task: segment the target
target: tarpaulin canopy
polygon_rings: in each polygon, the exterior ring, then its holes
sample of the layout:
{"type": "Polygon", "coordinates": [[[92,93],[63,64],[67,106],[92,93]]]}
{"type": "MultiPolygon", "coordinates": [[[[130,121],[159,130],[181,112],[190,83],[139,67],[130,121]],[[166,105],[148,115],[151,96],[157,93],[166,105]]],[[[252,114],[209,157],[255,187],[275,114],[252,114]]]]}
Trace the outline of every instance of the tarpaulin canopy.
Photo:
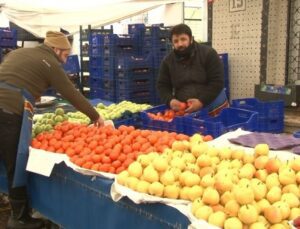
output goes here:
{"type": "Polygon", "coordinates": [[[133,16],[153,9],[162,5],[174,3],[183,2],[183,0],[119,0],[100,1],[98,0],[53,0],[49,1],[39,0],[9,0],[0,2],[4,2],[1,8],[3,14],[12,22],[38,37],[44,37],[47,30],[58,30],[62,28],[72,33],[76,33],[79,29],[79,25],[97,27],[108,25],[133,16]]]}

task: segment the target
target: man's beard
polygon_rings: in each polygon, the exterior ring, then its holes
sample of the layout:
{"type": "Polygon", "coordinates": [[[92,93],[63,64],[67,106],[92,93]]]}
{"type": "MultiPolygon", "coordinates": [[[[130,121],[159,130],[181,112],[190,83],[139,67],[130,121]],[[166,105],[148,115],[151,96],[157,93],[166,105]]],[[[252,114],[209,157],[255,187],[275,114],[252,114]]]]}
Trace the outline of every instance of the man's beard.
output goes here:
{"type": "Polygon", "coordinates": [[[174,49],[174,52],[177,58],[182,59],[187,59],[191,56],[193,49],[193,43],[189,43],[191,44],[187,47],[181,50],[177,49],[174,49]]]}

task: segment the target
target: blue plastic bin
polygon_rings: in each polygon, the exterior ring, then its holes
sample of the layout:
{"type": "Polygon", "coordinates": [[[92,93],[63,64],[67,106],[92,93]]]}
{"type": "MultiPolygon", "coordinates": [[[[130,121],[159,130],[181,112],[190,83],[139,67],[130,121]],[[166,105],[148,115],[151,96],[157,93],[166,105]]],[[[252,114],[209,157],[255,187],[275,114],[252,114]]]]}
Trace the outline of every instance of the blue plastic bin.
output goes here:
{"type": "Polygon", "coordinates": [[[205,135],[211,135],[215,138],[227,132],[235,130],[241,128],[245,130],[254,131],[257,129],[258,113],[252,111],[234,108],[224,108],[218,116],[205,119],[197,116],[197,114],[188,120],[189,123],[190,133],[199,133],[205,135]]]}
{"type": "Polygon", "coordinates": [[[232,107],[258,112],[258,116],[261,118],[265,118],[274,119],[279,118],[284,116],[284,101],[280,100],[272,101],[261,101],[255,98],[246,98],[242,99],[237,99],[232,101],[232,107]]]}
{"type": "Polygon", "coordinates": [[[15,29],[4,28],[0,28],[0,47],[16,47],[17,45],[17,30],[15,29]]]}
{"type": "Polygon", "coordinates": [[[76,74],[80,72],[80,68],[79,64],[78,55],[69,55],[67,59],[67,60],[66,64],[63,65],[63,67],[66,73],[69,74],[76,74]]]}
{"type": "Polygon", "coordinates": [[[146,75],[143,77],[132,75],[134,76],[129,77],[126,79],[120,79],[118,78],[116,82],[116,89],[119,90],[129,90],[127,91],[144,88],[152,89],[154,84],[153,77],[153,75],[146,75]]]}

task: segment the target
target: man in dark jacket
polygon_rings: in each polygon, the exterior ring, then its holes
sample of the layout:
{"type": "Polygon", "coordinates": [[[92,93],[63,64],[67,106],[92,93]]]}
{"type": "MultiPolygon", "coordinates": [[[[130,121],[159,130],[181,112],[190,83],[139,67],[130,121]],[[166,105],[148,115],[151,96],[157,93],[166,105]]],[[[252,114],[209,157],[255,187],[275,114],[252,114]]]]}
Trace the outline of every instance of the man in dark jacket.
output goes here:
{"type": "MultiPolygon", "coordinates": [[[[8,179],[9,197],[12,209],[12,214],[8,223],[7,228],[29,228],[33,229],[42,227],[42,222],[30,216],[29,211],[26,189],[25,185],[14,186],[18,165],[19,143],[22,139],[28,154],[27,137],[30,139],[30,128],[26,128],[25,133],[23,130],[24,124],[30,127],[30,123],[31,117],[26,117],[29,122],[24,122],[24,115],[28,113],[29,109],[32,115],[32,100],[39,98],[46,89],[50,86],[54,88],[66,99],[80,111],[84,113],[97,125],[102,125],[103,121],[97,112],[80,92],[77,91],[62,68],[61,63],[65,63],[70,52],[71,46],[66,36],[62,33],[49,31],[46,36],[44,44],[34,48],[24,48],[13,51],[8,54],[0,66],[0,160],[4,161],[8,179]],[[24,132],[27,136],[22,138],[24,132]]],[[[22,182],[26,182],[24,178],[22,182]]]]}
{"type": "Polygon", "coordinates": [[[223,89],[224,85],[223,67],[217,53],[213,48],[199,44],[193,40],[191,28],[184,24],[175,25],[171,30],[170,35],[174,50],[166,56],[161,65],[157,84],[157,88],[162,101],[170,106],[174,110],[178,110],[181,102],[187,102],[189,107],[187,108],[186,112],[193,112],[209,105],[216,99],[223,89]]]}

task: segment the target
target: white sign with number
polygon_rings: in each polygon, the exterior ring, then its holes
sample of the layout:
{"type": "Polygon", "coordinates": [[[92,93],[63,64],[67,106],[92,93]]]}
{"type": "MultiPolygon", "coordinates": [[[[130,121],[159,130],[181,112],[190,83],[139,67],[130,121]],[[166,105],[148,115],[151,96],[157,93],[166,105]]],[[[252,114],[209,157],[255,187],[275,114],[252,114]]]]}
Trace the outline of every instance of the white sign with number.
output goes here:
{"type": "Polygon", "coordinates": [[[246,10],[246,0],[229,0],[229,10],[230,12],[234,12],[246,10]]]}

